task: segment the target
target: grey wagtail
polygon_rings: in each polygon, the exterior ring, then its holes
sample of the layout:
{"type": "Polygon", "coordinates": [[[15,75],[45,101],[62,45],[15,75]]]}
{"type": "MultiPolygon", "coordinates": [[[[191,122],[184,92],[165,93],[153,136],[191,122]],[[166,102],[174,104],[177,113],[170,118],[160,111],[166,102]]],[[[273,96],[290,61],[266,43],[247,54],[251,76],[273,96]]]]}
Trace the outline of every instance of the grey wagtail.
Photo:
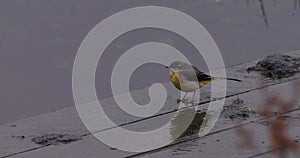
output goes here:
{"type": "Polygon", "coordinates": [[[181,91],[185,92],[185,94],[183,98],[178,100],[178,102],[183,101],[185,101],[185,97],[186,97],[188,92],[193,92],[192,103],[194,98],[196,90],[203,87],[204,86],[210,82],[214,80],[224,79],[226,80],[230,80],[234,81],[241,82],[241,80],[232,78],[217,77],[213,77],[206,74],[197,69],[197,67],[193,66],[181,61],[176,61],[172,63],[171,62],[170,66],[166,66],[167,69],[168,67],[170,71],[169,75],[171,81],[174,86],[181,91]]]}

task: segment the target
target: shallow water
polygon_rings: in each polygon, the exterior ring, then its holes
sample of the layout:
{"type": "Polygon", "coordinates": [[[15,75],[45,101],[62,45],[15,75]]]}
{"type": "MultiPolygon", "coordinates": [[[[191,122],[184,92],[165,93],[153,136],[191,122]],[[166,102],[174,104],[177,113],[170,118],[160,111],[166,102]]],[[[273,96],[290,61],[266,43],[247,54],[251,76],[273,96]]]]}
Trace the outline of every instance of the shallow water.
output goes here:
{"type": "MultiPolygon", "coordinates": [[[[271,54],[300,49],[300,9],[298,0],[281,0],[277,1],[257,0],[225,0],[193,0],[189,1],[181,0],[148,1],[142,0],[136,1],[114,0],[99,1],[59,0],[52,1],[32,0],[23,1],[11,0],[1,0],[0,5],[0,47],[1,101],[0,124],[50,111],[64,107],[73,105],[71,86],[72,65],[78,48],[86,34],[98,23],[105,18],[121,10],[144,5],[155,5],[168,7],[180,10],[190,15],[199,21],[211,34],[219,47],[227,66],[233,65],[261,58],[271,54]]],[[[105,52],[103,60],[99,64],[96,76],[96,87],[100,98],[111,95],[109,87],[111,70],[114,63],[125,50],[137,44],[151,41],[162,42],[172,45],[182,52],[197,66],[207,70],[204,62],[201,57],[191,45],[183,39],[172,33],[156,29],[142,29],[127,33],[113,42],[105,52]]],[[[132,77],[130,88],[137,89],[155,82],[164,82],[168,81],[167,71],[160,66],[148,64],[136,70],[132,77]]]]}

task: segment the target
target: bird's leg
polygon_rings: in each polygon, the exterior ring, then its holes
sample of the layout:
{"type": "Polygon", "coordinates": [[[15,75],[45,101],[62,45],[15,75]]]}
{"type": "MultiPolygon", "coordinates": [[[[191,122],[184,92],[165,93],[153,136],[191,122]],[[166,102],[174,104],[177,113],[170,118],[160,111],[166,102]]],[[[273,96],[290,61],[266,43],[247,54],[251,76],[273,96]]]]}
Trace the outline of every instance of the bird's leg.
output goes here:
{"type": "Polygon", "coordinates": [[[191,103],[193,106],[194,108],[194,99],[196,91],[193,92],[192,100],[188,103],[191,103]]]}
{"type": "Polygon", "coordinates": [[[182,99],[182,101],[185,101],[185,99],[187,95],[188,92],[187,91],[182,99]]]}
{"type": "Polygon", "coordinates": [[[196,91],[194,91],[192,101],[192,105],[194,102],[194,100],[196,91]]]}
{"type": "Polygon", "coordinates": [[[185,97],[186,97],[188,92],[187,91],[182,99],[177,99],[177,103],[180,103],[181,101],[184,102],[186,101],[185,97]]]}
{"type": "Polygon", "coordinates": [[[193,93],[192,100],[192,104],[194,102],[194,98],[196,91],[194,91],[193,93]]]}

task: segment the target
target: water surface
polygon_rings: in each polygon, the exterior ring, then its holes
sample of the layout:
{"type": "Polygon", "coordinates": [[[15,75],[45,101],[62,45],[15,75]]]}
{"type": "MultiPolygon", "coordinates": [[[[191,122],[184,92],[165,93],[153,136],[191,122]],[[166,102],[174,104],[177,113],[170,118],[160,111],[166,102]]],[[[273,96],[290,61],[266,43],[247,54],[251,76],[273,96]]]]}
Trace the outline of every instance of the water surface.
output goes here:
{"type": "MultiPolygon", "coordinates": [[[[298,0],[279,0],[275,1],[259,0],[200,0],[171,0],[157,1],[135,0],[55,0],[51,1],[41,0],[29,0],[25,1],[13,0],[0,0],[0,72],[1,76],[0,85],[1,89],[0,93],[1,99],[0,124],[66,107],[73,105],[71,86],[72,65],[79,45],[90,30],[103,19],[119,11],[137,6],[152,5],[170,7],[186,13],[198,20],[212,35],[222,53],[226,66],[234,65],[261,58],[273,54],[300,49],[300,12],[298,0]]],[[[167,43],[175,47],[186,55],[192,62],[203,70],[207,70],[204,62],[193,46],[177,35],[166,31],[155,29],[140,29],[125,34],[114,41],[105,52],[103,60],[99,64],[96,76],[96,86],[100,98],[110,96],[109,79],[113,64],[124,51],[137,44],[151,41],[167,43]]],[[[158,65],[148,64],[136,70],[132,77],[130,88],[135,89],[141,88],[156,82],[168,82],[167,70],[158,65]]]]}

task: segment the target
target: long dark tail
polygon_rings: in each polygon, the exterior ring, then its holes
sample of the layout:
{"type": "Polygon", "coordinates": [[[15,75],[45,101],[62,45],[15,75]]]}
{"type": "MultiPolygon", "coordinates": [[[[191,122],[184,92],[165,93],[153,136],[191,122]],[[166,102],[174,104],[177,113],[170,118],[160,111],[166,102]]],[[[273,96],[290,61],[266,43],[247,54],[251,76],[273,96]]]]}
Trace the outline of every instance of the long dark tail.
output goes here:
{"type": "Polygon", "coordinates": [[[230,80],[238,82],[242,82],[242,80],[231,78],[217,77],[212,78],[215,80],[230,80]]]}

